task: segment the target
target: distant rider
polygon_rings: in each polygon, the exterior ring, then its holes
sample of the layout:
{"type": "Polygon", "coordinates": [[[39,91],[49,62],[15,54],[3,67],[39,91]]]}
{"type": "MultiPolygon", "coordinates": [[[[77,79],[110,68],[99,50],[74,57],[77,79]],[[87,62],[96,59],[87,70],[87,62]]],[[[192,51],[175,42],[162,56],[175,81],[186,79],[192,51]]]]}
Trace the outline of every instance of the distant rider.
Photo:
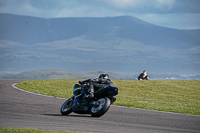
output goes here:
{"type": "Polygon", "coordinates": [[[146,80],[144,79],[148,80],[149,78],[147,73],[145,69],[140,75],[139,74],[138,80],[146,80]]]}

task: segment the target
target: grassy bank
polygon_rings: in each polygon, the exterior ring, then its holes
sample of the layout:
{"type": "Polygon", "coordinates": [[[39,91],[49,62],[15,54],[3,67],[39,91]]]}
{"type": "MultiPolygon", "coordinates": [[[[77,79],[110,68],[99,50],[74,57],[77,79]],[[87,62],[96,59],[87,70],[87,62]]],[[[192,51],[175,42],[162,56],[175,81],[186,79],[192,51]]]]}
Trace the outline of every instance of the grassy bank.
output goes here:
{"type": "MultiPolygon", "coordinates": [[[[119,88],[119,93],[116,97],[117,99],[114,105],[124,106],[138,108],[154,110],[172,112],[188,114],[196,115],[200,115],[200,80],[151,80],[147,81],[129,80],[114,80],[114,85],[119,88]]],[[[41,80],[25,81],[17,84],[17,87],[33,92],[57,97],[68,98],[72,97],[72,91],[74,84],[80,80],[74,79],[50,79],[48,80],[41,80]]]]}
{"type": "Polygon", "coordinates": [[[64,131],[50,130],[42,130],[30,128],[19,128],[5,127],[0,127],[0,133],[87,133],[85,132],[78,132],[64,131]]]}

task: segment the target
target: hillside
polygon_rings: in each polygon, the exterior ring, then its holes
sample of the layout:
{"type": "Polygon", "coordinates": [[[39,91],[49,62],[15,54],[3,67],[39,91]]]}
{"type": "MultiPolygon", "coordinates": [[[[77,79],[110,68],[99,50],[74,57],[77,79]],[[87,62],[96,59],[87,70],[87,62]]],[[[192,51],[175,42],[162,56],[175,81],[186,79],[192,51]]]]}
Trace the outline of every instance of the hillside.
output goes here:
{"type": "Polygon", "coordinates": [[[200,30],[178,30],[157,26],[129,16],[98,18],[58,18],[46,19],[33,17],[8,14],[0,14],[0,63],[0,73],[17,73],[27,71],[45,69],[58,69],[82,72],[99,71],[109,71],[119,73],[138,73],[145,69],[153,73],[157,73],[196,74],[200,73],[200,63],[199,59],[200,55],[199,47],[200,37],[199,39],[200,30]]]}

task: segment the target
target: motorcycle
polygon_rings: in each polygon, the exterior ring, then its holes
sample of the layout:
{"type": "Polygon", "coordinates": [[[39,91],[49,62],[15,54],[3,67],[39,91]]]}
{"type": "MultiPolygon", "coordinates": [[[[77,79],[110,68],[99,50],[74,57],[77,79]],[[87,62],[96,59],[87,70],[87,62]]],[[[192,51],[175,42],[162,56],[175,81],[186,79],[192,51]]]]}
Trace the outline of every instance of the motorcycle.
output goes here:
{"type": "Polygon", "coordinates": [[[79,114],[89,114],[93,117],[99,117],[103,115],[107,112],[110,107],[110,105],[117,99],[113,96],[116,96],[118,93],[118,87],[108,86],[106,87],[101,89],[95,92],[94,93],[94,98],[87,100],[83,99],[86,94],[85,87],[77,88],[74,89],[80,89],[78,94],[76,96],[74,95],[69,99],[65,101],[63,105],[61,107],[60,111],[62,115],[67,115],[73,112],[79,114]],[[75,98],[79,95],[79,99],[75,98]]]}
{"type": "Polygon", "coordinates": [[[138,77],[138,80],[149,80],[149,79],[148,75],[144,75],[142,72],[138,77]]]}

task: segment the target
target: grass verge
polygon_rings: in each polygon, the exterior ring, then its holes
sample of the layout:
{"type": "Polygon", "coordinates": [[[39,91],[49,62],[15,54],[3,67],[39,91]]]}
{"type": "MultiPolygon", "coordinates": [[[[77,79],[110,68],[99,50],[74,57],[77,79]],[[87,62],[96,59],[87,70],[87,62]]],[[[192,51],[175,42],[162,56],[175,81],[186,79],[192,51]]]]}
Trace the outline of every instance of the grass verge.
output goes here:
{"type": "MultiPolygon", "coordinates": [[[[115,86],[119,88],[119,93],[116,97],[117,99],[114,105],[130,107],[146,109],[154,110],[171,112],[187,114],[196,115],[200,115],[200,80],[150,80],[146,81],[130,80],[114,80],[113,82],[115,86]]],[[[74,84],[78,82],[78,79],[50,79],[46,80],[36,80],[20,82],[16,86],[22,89],[37,93],[58,97],[65,98],[69,98],[73,95],[72,91],[74,84]]]]}
{"type": "Polygon", "coordinates": [[[19,128],[5,127],[0,127],[0,133],[87,133],[85,132],[77,132],[65,131],[51,130],[42,130],[30,128],[19,128]]]}

